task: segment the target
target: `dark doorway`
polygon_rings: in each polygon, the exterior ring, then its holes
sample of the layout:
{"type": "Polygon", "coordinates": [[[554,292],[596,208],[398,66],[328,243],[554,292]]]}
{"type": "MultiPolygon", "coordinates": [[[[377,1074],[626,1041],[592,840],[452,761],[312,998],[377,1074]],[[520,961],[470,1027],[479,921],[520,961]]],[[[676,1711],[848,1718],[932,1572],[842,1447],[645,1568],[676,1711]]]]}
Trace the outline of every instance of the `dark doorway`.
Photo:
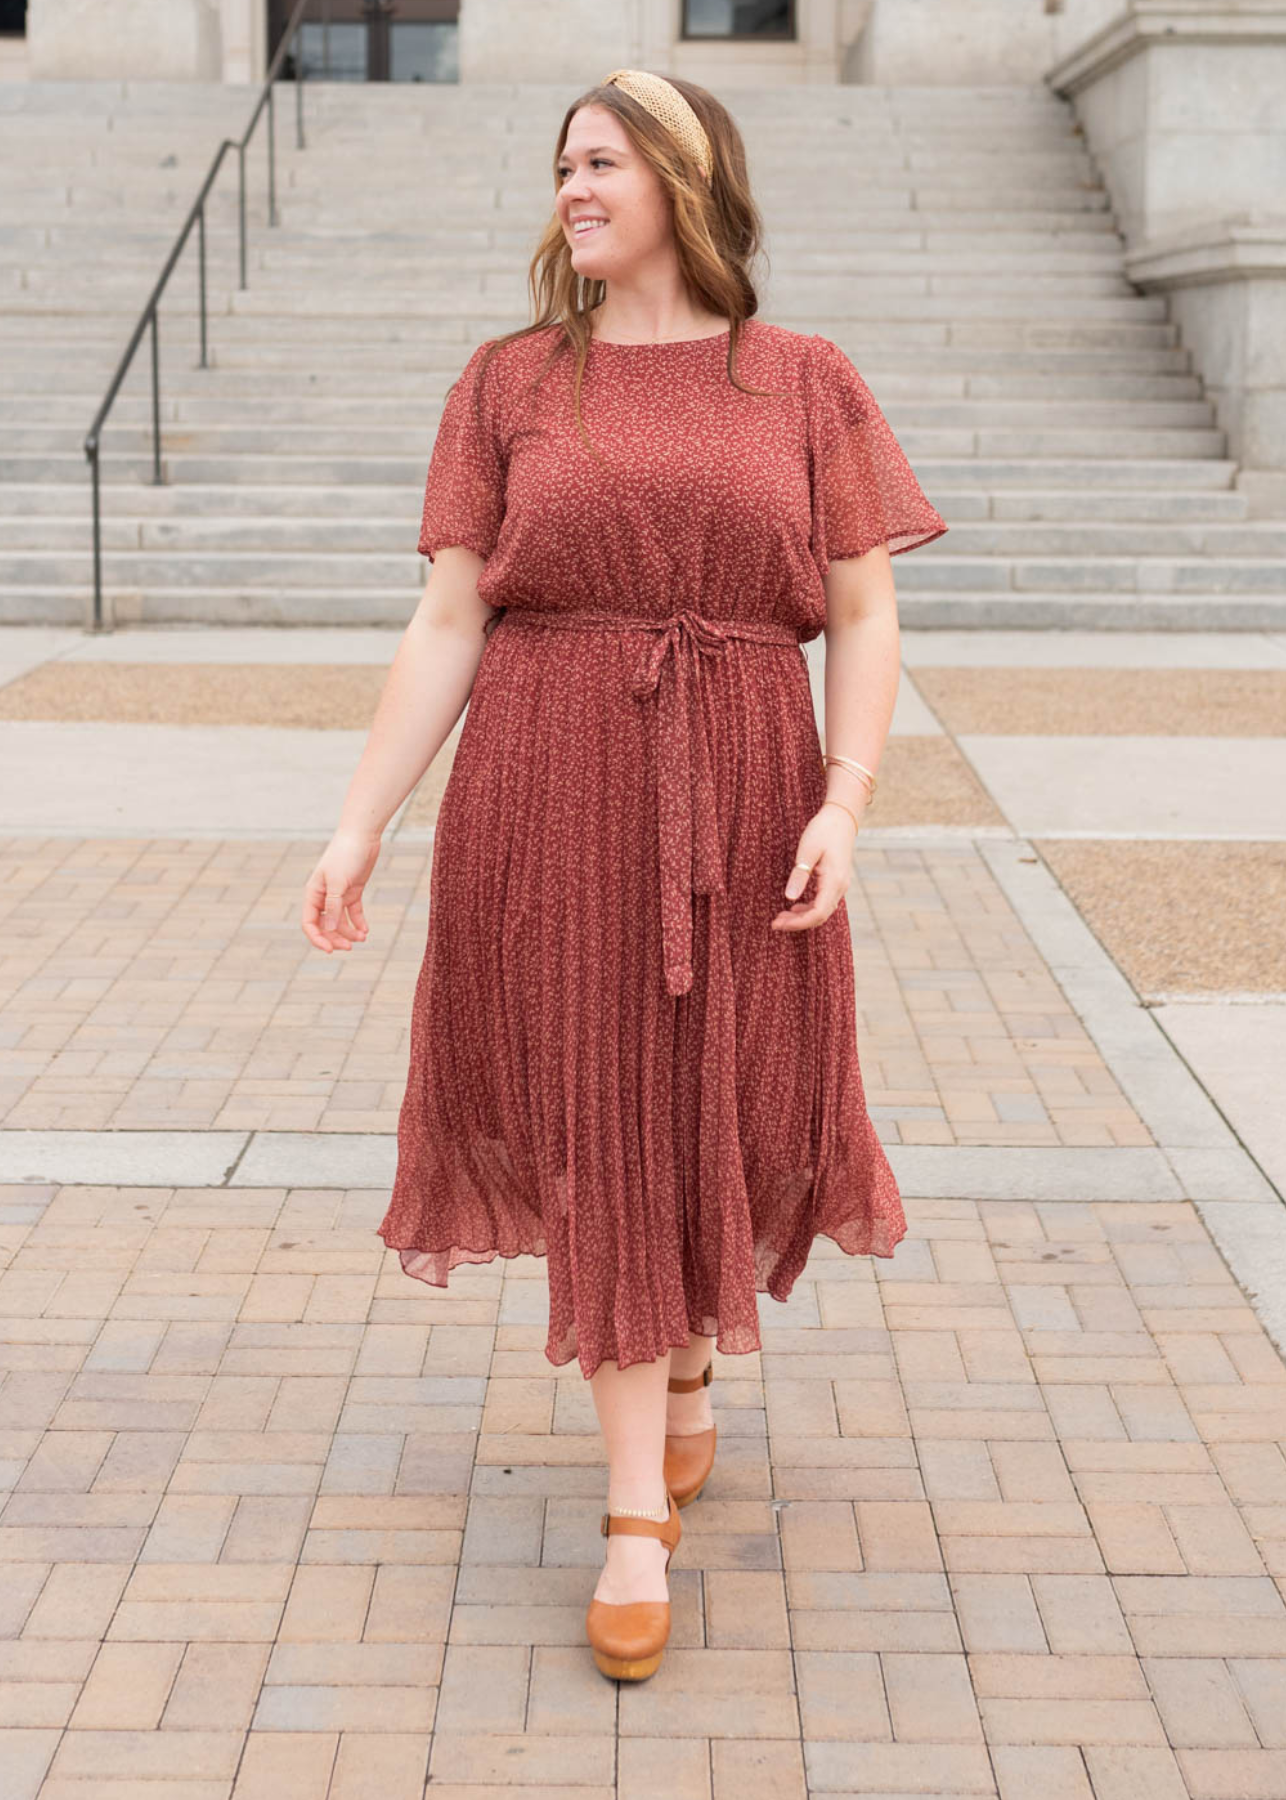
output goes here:
{"type": "Polygon", "coordinates": [[[25,34],[27,6],[27,0],[0,0],[0,34],[25,34]]]}
{"type": "MultiPolygon", "coordinates": [[[[341,81],[458,82],[458,0],[317,0],[302,27],[300,52],[305,79],[341,81]]],[[[276,45],[290,10],[289,0],[269,0],[269,44],[276,45]]]]}

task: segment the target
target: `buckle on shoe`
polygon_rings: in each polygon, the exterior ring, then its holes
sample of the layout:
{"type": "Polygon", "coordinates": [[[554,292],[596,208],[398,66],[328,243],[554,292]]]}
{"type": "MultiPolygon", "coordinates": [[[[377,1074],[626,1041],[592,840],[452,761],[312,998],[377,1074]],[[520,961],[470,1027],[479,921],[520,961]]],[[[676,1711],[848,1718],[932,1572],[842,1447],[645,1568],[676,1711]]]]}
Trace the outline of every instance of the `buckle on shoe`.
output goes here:
{"type": "Polygon", "coordinates": [[[605,1537],[609,1537],[609,1518],[610,1516],[608,1512],[604,1512],[601,1517],[601,1534],[605,1537]]]}
{"type": "Polygon", "coordinates": [[[702,1386],[705,1387],[711,1385],[713,1371],[712,1366],[712,1362],[708,1362],[705,1366],[702,1373],[702,1386]]]}

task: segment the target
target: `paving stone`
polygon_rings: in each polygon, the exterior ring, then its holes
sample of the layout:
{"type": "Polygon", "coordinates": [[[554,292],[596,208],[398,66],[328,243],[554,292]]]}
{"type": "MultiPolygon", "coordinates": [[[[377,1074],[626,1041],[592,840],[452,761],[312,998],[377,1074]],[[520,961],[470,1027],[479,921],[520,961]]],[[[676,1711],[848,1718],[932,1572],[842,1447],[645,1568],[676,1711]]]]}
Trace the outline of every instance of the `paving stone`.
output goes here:
{"type": "Polygon", "coordinates": [[[704,1576],[706,1642],[713,1648],[789,1649],[791,1640],[783,1576],[773,1571],[707,1570],[704,1576]]]}
{"type": "Polygon", "coordinates": [[[1038,1793],[1046,1800],[1095,1800],[1081,1751],[1069,1746],[1036,1746],[996,1745],[990,1748],[1001,1800],[1029,1800],[1029,1796],[1038,1793]]]}
{"type": "Polygon", "coordinates": [[[652,1800],[658,1792],[675,1796],[675,1800],[712,1800],[712,1782],[710,1744],[704,1739],[661,1734],[654,1737],[622,1737],[619,1741],[617,1788],[619,1800],[652,1800]]]}
{"type": "Polygon", "coordinates": [[[610,1787],[614,1773],[615,1741],[611,1735],[576,1735],[437,1732],[434,1737],[429,1767],[430,1784],[457,1782],[464,1784],[494,1783],[506,1788],[530,1785],[543,1789],[556,1783],[576,1791],[592,1783],[610,1787]]]}
{"type": "Polygon", "coordinates": [[[891,1692],[887,1696],[880,1656],[870,1653],[798,1650],[795,1659],[804,1739],[891,1740],[894,1734],[890,1718],[891,1692]]]}
{"type": "Polygon", "coordinates": [[[157,1729],[183,1655],[183,1646],[176,1644],[111,1644],[103,1643],[67,1722],[74,1729],[132,1729],[144,1731],[157,1729]]]}
{"type": "Polygon", "coordinates": [[[778,1738],[799,1736],[799,1716],[790,1659],[786,1652],[771,1650],[699,1650],[678,1646],[667,1648],[660,1670],[645,1683],[622,1684],[619,1697],[619,1730],[623,1736],[656,1736],[661,1730],[680,1737],[727,1738],[778,1738]]]}

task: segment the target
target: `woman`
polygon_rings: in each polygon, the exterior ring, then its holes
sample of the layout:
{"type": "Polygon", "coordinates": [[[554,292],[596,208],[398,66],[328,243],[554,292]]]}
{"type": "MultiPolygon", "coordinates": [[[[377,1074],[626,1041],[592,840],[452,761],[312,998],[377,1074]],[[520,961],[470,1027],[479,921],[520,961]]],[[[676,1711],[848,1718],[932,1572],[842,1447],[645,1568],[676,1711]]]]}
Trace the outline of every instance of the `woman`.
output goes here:
{"type": "Polygon", "coordinates": [[[380,1233],[411,1276],[444,1287],[454,1265],[524,1254],[547,1258],[550,1363],[578,1362],[591,1386],[610,1464],[605,1563],[587,1613],[587,1635],[604,1673],[633,1680],[656,1669],[670,1628],[666,1568],[679,1536],[678,1507],[696,1498],[714,1462],[711,1356],[758,1350],[757,1292],[785,1300],[819,1233],[851,1253],[890,1256],[906,1229],[896,1185],[866,1110],[855,1040],[854,972],[844,892],[897,692],[900,644],[889,558],[945,532],[858,371],[830,340],[761,322],[748,269],[762,238],[739,133],[724,107],[697,85],[619,69],[568,108],[555,151],[555,213],[531,267],[538,322],[478,347],[448,395],[429,467],[420,544],[434,572],[395,659],[336,833],[308,882],[302,925],[328,954],[366,939],[361,899],[386,823],[431,762],[469,701],[434,837],[427,946],[413,1004],[409,1079],[399,1119],[397,1177],[380,1233]],[[822,759],[802,642],[825,631],[827,759],[822,759]]]}

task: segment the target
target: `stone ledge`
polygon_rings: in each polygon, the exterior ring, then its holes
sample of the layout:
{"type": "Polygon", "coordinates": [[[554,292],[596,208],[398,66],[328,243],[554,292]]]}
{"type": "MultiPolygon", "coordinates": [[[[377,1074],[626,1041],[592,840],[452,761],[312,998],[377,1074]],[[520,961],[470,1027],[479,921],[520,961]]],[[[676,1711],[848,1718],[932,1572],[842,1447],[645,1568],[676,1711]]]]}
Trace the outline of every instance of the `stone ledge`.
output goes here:
{"type": "Polygon", "coordinates": [[[1055,94],[1070,98],[1138,55],[1158,45],[1170,46],[1286,45],[1286,7],[1277,0],[1226,0],[1226,4],[1210,4],[1208,0],[1128,0],[1128,8],[1047,69],[1043,79],[1055,94]]]}
{"type": "Polygon", "coordinates": [[[1253,209],[1203,221],[1152,237],[1124,254],[1124,271],[1131,281],[1151,292],[1203,283],[1255,279],[1286,279],[1286,215],[1253,209]]]}

